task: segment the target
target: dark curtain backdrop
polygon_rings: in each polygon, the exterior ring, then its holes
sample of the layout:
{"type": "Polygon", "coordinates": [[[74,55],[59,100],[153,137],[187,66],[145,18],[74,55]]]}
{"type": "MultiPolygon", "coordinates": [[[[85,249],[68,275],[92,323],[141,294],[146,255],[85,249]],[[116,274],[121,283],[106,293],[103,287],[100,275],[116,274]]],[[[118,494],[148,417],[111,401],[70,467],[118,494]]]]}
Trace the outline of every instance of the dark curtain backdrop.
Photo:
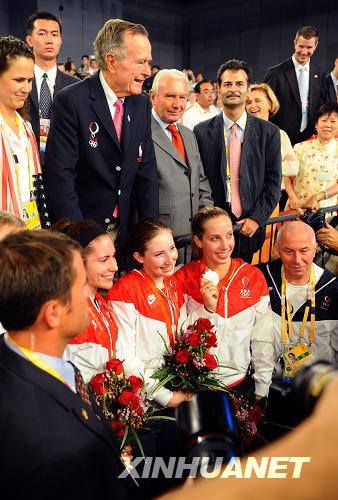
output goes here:
{"type": "Polygon", "coordinates": [[[320,28],[320,44],[313,58],[329,71],[338,55],[338,0],[287,0],[276,2],[269,0],[250,1],[246,0],[227,1],[217,0],[173,0],[169,1],[163,0],[18,0],[0,0],[0,34],[12,34],[24,38],[26,33],[26,20],[29,15],[37,10],[47,10],[61,16],[64,28],[64,38],[60,61],[70,55],[78,64],[82,53],[93,53],[92,45],[95,35],[105,21],[111,17],[119,17],[144,24],[149,31],[153,49],[153,61],[163,68],[192,68],[195,72],[202,71],[208,78],[215,79],[217,70],[221,63],[230,58],[242,58],[253,66],[255,80],[261,80],[267,67],[276,64],[289,57],[293,50],[293,41],[296,30],[301,26],[310,24],[320,28]]]}

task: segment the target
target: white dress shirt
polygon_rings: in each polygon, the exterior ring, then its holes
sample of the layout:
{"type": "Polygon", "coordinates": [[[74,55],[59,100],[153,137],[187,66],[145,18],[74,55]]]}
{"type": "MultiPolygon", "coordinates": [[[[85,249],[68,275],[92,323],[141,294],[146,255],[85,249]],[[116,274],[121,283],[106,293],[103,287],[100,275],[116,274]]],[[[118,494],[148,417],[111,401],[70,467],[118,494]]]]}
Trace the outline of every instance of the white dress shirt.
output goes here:
{"type": "Polygon", "coordinates": [[[43,76],[46,72],[47,76],[46,81],[50,90],[52,98],[53,98],[56,79],[57,71],[57,67],[56,65],[49,70],[45,71],[35,64],[34,69],[35,78],[37,89],[38,98],[38,102],[40,102],[40,95],[41,85],[43,80],[43,76]]]}

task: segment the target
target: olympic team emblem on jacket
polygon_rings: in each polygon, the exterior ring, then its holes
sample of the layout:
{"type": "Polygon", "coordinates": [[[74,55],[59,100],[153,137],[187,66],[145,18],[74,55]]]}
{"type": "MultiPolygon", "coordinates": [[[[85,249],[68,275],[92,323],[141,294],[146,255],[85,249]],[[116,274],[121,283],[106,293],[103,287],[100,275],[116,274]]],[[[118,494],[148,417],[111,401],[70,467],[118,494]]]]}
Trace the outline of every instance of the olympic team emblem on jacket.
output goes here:
{"type": "Polygon", "coordinates": [[[249,288],[248,287],[250,283],[250,279],[248,277],[244,276],[241,281],[244,288],[241,288],[240,293],[240,297],[246,299],[250,298],[251,297],[251,293],[249,288]]]}
{"type": "Polygon", "coordinates": [[[156,296],[153,294],[149,295],[148,294],[147,301],[148,299],[148,304],[151,305],[156,301],[156,296]]]}
{"type": "Polygon", "coordinates": [[[91,122],[89,125],[89,131],[91,135],[90,134],[89,144],[91,147],[95,149],[98,145],[98,142],[96,136],[99,130],[99,126],[97,122],[91,122]]]}

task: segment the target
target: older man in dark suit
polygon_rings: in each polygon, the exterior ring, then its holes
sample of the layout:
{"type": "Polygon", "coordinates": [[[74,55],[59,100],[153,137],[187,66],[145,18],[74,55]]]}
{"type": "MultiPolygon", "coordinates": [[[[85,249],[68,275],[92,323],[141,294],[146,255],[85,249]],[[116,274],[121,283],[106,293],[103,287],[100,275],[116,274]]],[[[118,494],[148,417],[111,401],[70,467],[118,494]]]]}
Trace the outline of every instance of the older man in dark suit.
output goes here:
{"type": "Polygon", "coordinates": [[[296,144],[305,140],[315,133],[315,120],[318,109],[325,101],[325,73],[322,68],[311,62],[311,58],[318,45],[318,30],[311,26],[304,26],[297,31],[294,42],[294,53],[291,58],[267,70],[264,81],[269,84],[274,91],[280,103],[279,112],[270,120],[288,134],[292,144],[296,144]]]}
{"type": "Polygon", "coordinates": [[[32,49],[35,57],[34,78],[32,86],[32,90],[28,98],[30,121],[39,147],[42,164],[44,164],[44,156],[46,143],[49,127],[49,122],[51,115],[51,107],[54,96],[63,88],[79,81],[78,79],[63,73],[57,67],[57,59],[62,43],[62,25],[60,19],[52,13],[46,12],[37,12],[28,19],[27,26],[27,35],[26,40],[32,49]]]}
{"type": "Polygon", "coordinates": [[[253,254],[261,246],[262,230],[266,221],[279,201],[281,177],[281,149],[279,129],[275,125],[247,114],[245,110],[246,99],[249,91],[251,69],[245,61],[229,60],[218,69],[218,89],[223,105],[223,112],[213,118],[199,124],[194,128],[205,172],[210,184],[215,205],[226,209],[234,222],[242,223],[240,246],[236,245],[235,254],[250,262],[253,254]]]}
{"type": "Polygon", "coordinates": [[[25,498],[39,500],[111,498],[126,499],[129,480],[123,482],[117,478],[124,470],[114,433],[94,401],[90,399],[78,370],[62,358],[64,349],[68,341],[82,331],[88,323],[86,274],[80,248],[77,243],[65,236],[43,231],[23,231],[9,236],[0,243],[0,320],[8,332],[0,338],[0,430],[1,452],[0,461],[2,498],[14,500],[25,498]]]}
{"type": "Polygon", "coordinates": [[[96,57],[100,70],[91,77],[61,91],[56,97],[53,104],[53,116],[47,145],[45,174],[54,218],[66,217],[76,220],[91,218],[114,233],[126,237],[131,213],[135,203],[139,218],[158,217],[158,184],[155,155],[151,136],[149,99],[141,94],[143,82],[150,74],[151,47],[146,29],[141,25],[117,19],[108,20],[95,39],[96,57]]]}

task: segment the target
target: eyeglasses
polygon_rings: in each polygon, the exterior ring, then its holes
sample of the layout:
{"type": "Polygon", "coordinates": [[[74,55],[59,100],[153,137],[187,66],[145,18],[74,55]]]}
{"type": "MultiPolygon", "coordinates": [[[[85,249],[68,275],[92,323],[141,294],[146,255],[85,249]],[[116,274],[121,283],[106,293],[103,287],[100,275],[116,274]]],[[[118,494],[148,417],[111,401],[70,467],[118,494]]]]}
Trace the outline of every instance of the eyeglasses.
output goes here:
{"type": "Polygon", "coordinates": [[[206,95],[211,94],[215,94],[215,91],[213,90],[203,90],[199,92],[206,95]]]}

